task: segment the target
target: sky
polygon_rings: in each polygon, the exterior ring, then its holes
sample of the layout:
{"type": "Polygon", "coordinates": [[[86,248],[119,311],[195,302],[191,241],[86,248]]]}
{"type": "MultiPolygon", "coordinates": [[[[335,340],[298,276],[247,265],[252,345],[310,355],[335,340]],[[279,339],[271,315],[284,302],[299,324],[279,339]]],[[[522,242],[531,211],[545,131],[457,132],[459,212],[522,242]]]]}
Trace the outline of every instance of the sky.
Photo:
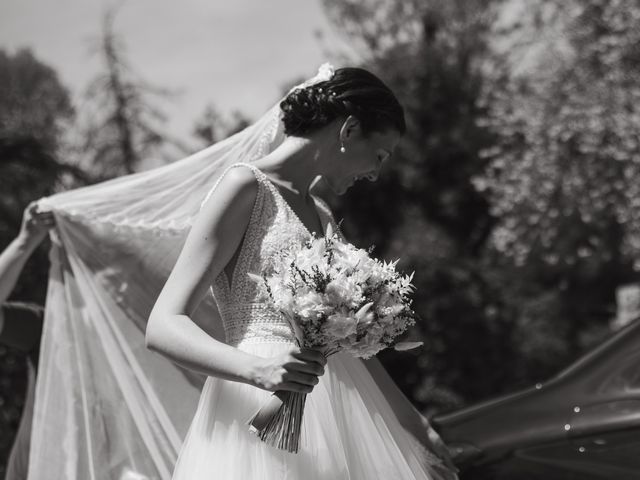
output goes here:
{"type": "MultiPolygon", "coordinates": [[[[226,116],[236,109],[255,119],[275,102],[284,85],[298,78],[313,76],[320,64],[331,59],[326,51],[344,50],[353,55],[343,38],[329,25],[319,0],[183,0],[179,2],[163,0],[131,0],[116,2],[119,7],[114,27],[124,40],[128,59],[138,74],[151,84],[176,91],[177,95],[161,106],[170,119],[166,127],[178,138],[187,138],[207,104],[212,104],[226,116]],[[316,31],[322,32],[322,41],[317,36],[316,31]]],[[[64,85],[70,89],[76,102],[101,66],[91,48],[100,32],[102,14],[107,6],[115,4],[113,0],[1,0],[0,5],[0,48],[10,52],[22,47],[30,47],[37,58],[55,69],[64,85]]]]}

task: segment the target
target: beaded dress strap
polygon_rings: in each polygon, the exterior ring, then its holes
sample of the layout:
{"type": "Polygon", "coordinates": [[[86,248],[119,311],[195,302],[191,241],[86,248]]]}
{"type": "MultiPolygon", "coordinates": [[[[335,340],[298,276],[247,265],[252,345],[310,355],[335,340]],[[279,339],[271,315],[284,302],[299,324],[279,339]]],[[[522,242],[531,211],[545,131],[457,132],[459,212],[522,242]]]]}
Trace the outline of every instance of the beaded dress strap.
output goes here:
{"type": "Polygon", "coordinates": [[[254,247],[259,235],[257,232],[264,203],[265,191],[265,181],[264,174],[257,168],[249,164],[238,162],[227,167],[210,190],[202,203],[203,207],[223,178],[232,168],[236,168],[242,166],[249,168],[253,173],[258,184],[258,189],[247,227],[240,245],[240,250],[233,269],[231,279],[229,279],[224,269],[220,273],[215,282],[221,290],[217,293],[223,297],[218,299],[225,303],[232,301],[232,292],[241,292],[243,285],[243,270],[246,270],[251,261],[252,255],[256,253],[254,247]]]}
{"type": "Polygon", "coordinates": [[[259,183],[264,184],[265,178],[265,174],[256,167],[250,164],[245,163],[241,162],[238,162],[228,166],[219,177],[214,184],[207,193],[200,205],[200,210],[202,210],[203,206],[209,199],[224,177],[230,169],[240,166],[244,166],[250,168],[254,173],[259,183]]]}
{"type": "Polygon", "coordinates": [[[236,163],[231,167],[243,166],[251,169],[255,176],[258,183],[258,190],[256,198],[245,234],[242,241],[240,252],[233,270],[231,281],[229,285],[231,292],[241,292],[241,297],[243,297],[245,292],[244,285],[246,281],[246,275],[254,255],[258,253],[257,245],[260,241],[262,236],[261,223],[265,197],[265,187],[268,182],[264,173],[254,166],[246,163],[236,163]]]}

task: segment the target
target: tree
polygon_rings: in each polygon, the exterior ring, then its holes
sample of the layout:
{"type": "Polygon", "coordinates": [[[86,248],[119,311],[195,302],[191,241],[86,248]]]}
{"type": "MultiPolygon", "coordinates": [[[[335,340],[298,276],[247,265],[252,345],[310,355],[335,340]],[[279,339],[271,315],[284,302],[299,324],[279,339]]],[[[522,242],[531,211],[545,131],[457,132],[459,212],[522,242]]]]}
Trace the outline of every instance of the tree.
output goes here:
{"type": "Polygon", "coordinates": [[[482,155],[490,160],[485,172],[475,179],[475,186],[491,200],[493,216],[500,220],[491,236],[491,247],[547,292],[556,291],[556,304],[570,326],[557,333],[566,337],[568,350],[573,356],[594,338],[591,334],[585,338],[585,331],[606,331],[616,286],[638,278],[640,245],[640,188],[637,178],[640,173],[640,144],[636,136],[640,125],[640,89],[636,81],[640,66],[638,20],[640,16],[640,2],[603,1],[599,0],[564,2],[549,0],[522,11],[515,26],[507,32],[505,57],[526,59],[484,97],[489,109],[485,124],[496,134],[497,142],[482,155]],[[512,35],[525,40],[515,44],[508,43],[512,35]],[[547,35],[549,29],[557,34],[547,35]]]}
{"type": "MultiPolygon", "coordinates": [[[[30,201],[70,186],[80,185],[89,181],[88,176],[76,166],[62,161],[60,157],[65,148],[63,137],[65,130],[72,122],[75,114],[68,90],[61,84],[55,71],[35,58],[29,50],[23,49],[12,55],[0,50],[0,244],[3,248],[18,232],[23,210],[30,201]]],[[[41,249],[36,255],[37,260],[31,262],[16,290],[16,296],[43,302],[46,282],[47,265],[45,249],[41,249]]]]}
{"type": "Polygon", "coordinates": [[[203,143],[205,147],[213,144],[242,130],[250,125],[250,121],[239,111],[232,112],[231,118],[227,118],[222,114],[212,105],[208,105],[205,109],[201,116],[196,122],[193,131],[194,136],[203,143]]]}
{"type": "Polygon", "coordinates": [[[490,113],[487,120],[499,139],[498,145],[483,153],[492,160],[486,173],[475,181],[478,189],[490,193],[494,215],[503,218],[492,241],[498,250],[513,256],[518,263],[524,262],[529,255],[539,257],[549,265],[573,265],[581,260],[599,257],[606,262],[616,255],[614,251],[621,245],[629,258],[637,258],[640,251],[640,215],[637,208],[640,203],[640,188],[635,180],[638,174],[640,149],[636,133],[640,123],[637,101],[640,95],[640,89],[634,79],[640,68],[640,57],[636,46],[640,38],[635,22],[640,16],[640,2],[622,3],[593,0],[588,2],[574,2],[569,9],[565,2],[544,1],[540,8],[551,9],[563,14],[565,50],[560,61],[552,62],[547,53],[532,59],[527,76],[513,75],[499,92],[492,92],[490,113]]]}
{"type": "Polygon", "coordinates": [[[55,71],[35,58],[29,49],[20,49],[13,56],[0,49],[0,134],[4,138],[13,138],[29,136],[41,143],[44,148],[54,152],[60,145],[60,138],[63,131],[75,114],[67,89],[61,84],[55,71]]]}
{"type": "MultiPolygon", "coordinates": [[[[4,249],[18,232],[24,208],[33,200],[53,193],[57,190],[86,183],[89,179],[77,166],[61,161],[65,148],[64,131],[73,120],[75,114],[68,91],[61,83],[55,71],[40,61],[28,49],[22,49],[12,55],[0,49],[0,250],[4,249]]],[[[7,458],[17,428],[24,399],[26,372],[24,357],[0,345],[0,458],[7,458]]],[[[12,295],[12,299],[44,304],[49,264],[47,254],[48,246],[45,242],[32,256],[26,266],[12,295]]],[[[5,474],[3,461],[0,465],[0,478],[5,474]]]]}
{"type": "MultiPolygon", "coordinates": [[[[91,166],[104,178],[133,173],[142,161],[154,153],[159,154],[159,149],[170,137],[160,128],[167,118],[153,103],[151,97],[167,97],[168,91],[151,85],[137,77],[125,57],[123,42],[114,31],[114,23],[116,11],[112,9],[105,14],[98,51],[104,62],[104,70],[89,85],[86,95],[93,110],[85,121],[89,126],[84,133],[85,139],[84,152],[91,157],[91,166]]],[[[180,143],[174,140],[181,150],[186,150],[180,143]]]]}
{"type": "MultiPolygon", "coordinates": [[[[491,224],[487,202],[475,190],[470,180],[483,170],[484,162],[479,153],[492,143],[485,128],[478,126],[475,120],[483,115],[483,110],[476,105],[483,81],[482,62],[487,53],[487,33],[494,15],[491,2],[478,2],[471,8],[466,2],[399,2],[388,0],[373,0],[369,2],[325,1],[331,19],[339,19],[338,25],[350,36],[358,36],[366,46],[364,67],[383,73],[384,80],[397,94],[405,109],[409,127],[398,161],[389,166],[389,174],[397,178],[387,180],[392,183],[394,202],[381,202],[388,206],[396,204],[400,210],[405,202],[420,204],[428,218],[442,226],[464,248],[476,249],[483,243],[491,224]],[[398,193],[405,198],[397,199],[398,193]],[[399,181],[401,188],[395,188],[399,181]]],[[[385,197],[378,185],[369,188],[363,185],[353,190],[355,196],[370,198],[374,188],[377,197],[385,197]],[[363,195],[361,189],[369,190],[363,195]]],[[[358,199],[348,197],[347,205],[358,199]]],[[[355,207],[360,212],[362,204],[355,207]]],[[[395,211],[391,216],[399,218],[395,211]]]]}
{"type": "Polygon", "coordinates": [[[380,256],[402,256],[405,267],[416,270],[416,309],[423,318],[424,351],[408,361],[391,352],[387,361],[403,388],[418,402],[431,395],[431,405],[470,401],[549,377],[607,333],[614,287],[638,277],[632,268],[638,257],[638,143],[637,84],[639,2],[592,0],[586,2],[549,0],[533,4],[521,1],[445,2],[432,0],[424,2],[325,0],[330,19],[363,49],[365,67],[381,73],[404,104],[410,129],[400,154],[376,186],[360,185],[335,206],[344,217],[349,236],[364,244],[376,241],[380,256]]]}
{"type": "Polygon", "coordinates": [[[378,74],[398,96],[405,109],[408,131],[400,149],[375,184],[358,183],[342,199],[332,199],[337,215],[344,218],[344,230],[348,237],[364,247],[374,242],[377,256],[403,259],[399,265],[408,270],[416,270],[416,310],[422,318],[417,333],[426,343],[421,352],[405,353],[386,352],[382,357],[387,367],[403,389],[420,406],[431,409],[446,408],[491,395],[515,385],[523,369],[511,360],[516,357],[510,306],[504,299],[491,266],[483,262],[484,245],[494,223],[487,200],[475,190],[471,180],[483,171],[487,161],[479,154],[493,144],[492,134],[476,120],[485,117],[484,107],[478,101],[482,92],[489,46],[488,34],[496,16],[496,2],[464,2],[371,0],[367,2],[326,0],[328,15],[353,44],[360,45],[365,59],[363,66],[378,74]]]}

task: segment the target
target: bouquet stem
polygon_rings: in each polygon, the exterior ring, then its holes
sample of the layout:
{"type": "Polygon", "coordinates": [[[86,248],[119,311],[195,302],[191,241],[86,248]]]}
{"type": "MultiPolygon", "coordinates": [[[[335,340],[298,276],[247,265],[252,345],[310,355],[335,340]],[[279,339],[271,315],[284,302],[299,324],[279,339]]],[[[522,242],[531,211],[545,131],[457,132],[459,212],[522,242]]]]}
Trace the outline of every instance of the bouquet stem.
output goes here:
{"type": "Polygon", "coordinates": [[[307,394],[303,393],[287,391],[276,391],[270,399],[252,418],[249,422],[249,430],[264,442],[279,449],[294,453],[298,452],[300,440],[303,414],[307,394]]]}

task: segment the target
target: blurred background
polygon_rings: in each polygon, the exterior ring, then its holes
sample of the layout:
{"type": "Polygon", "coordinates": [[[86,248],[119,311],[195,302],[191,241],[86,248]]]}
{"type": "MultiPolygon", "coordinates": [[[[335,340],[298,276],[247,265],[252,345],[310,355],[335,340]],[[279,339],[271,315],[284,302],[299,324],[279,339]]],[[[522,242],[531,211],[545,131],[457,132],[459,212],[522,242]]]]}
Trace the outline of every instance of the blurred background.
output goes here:
{"type": "MultiPolygon", "coordinates": [[[[425,342],[422,350],[384,353],[380,358],[404,391],[426,415],[447,411],[546,379],[629,321],[640,309],[640,84],[635,80],[640,71],[640,0],[445,0],[312,0],[151,2],[4,0],[0,8],[0,248],[6,247],[18,231],[23,210],[31,199],[172,162],[242,129],[296,83],[313,75],[320,64],[329,60],[336,66],[362,66],[379,75],[397,94],[406,111],[409,129],[397,153],[376,183],[360,182],[343,197],[327,196],[348,238],[362,248],[374,244],[377,257],[400,259],[402,269],[415,272],[415,309],[422,319],[412,336],[425,342]]],[[[25,359],[18,353],[0,345],[0,476],[16,430],[24,401],[25,359]]],[[[11,299],[45,303],[49,244],[45,242],[30,260],[11,299]]]]}

